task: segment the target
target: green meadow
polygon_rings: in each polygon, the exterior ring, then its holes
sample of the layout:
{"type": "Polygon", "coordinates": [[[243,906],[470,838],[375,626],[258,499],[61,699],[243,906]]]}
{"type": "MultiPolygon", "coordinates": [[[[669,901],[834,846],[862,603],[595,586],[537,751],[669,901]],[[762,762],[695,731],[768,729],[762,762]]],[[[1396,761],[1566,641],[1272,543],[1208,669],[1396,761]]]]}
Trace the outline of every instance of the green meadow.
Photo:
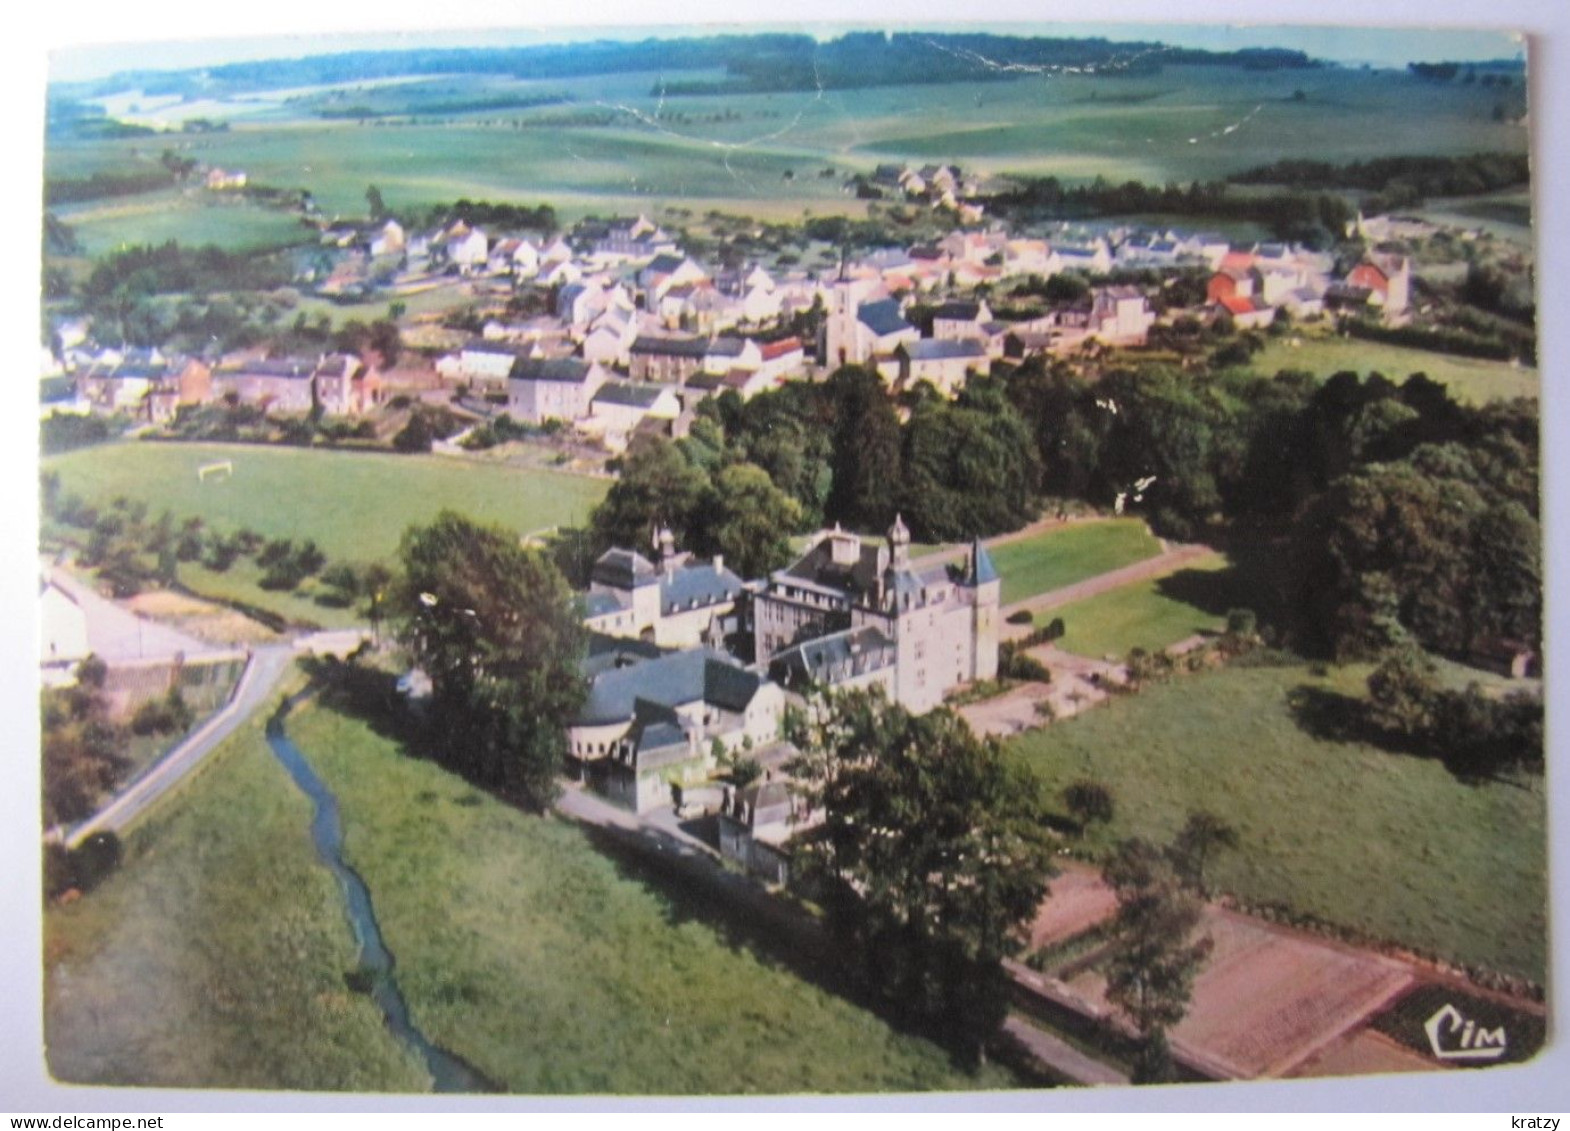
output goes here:
{"type": "Polygon", "coordinates": [[[330,558],[365,562],[391,558],[407,526],[428,521],[443,509],[454,509],[480,520],[499,523],[524,534],[559,525],[581,525],[609,487],[607,481],[563,473],[509,467],[454,458],[243,445],[128,442],[83,449],[43,460],[43,470],[58,472],[64,489],[103,504],[120,495],[146,502],[152,515],[166,508],[178,518],[195,516],[228,533],[247,527],[271,538],[314,539],[330,558]],[[233,462],[233,476],[198,480],[198,468],[219,461],[233,462]]]}
{"type": "Polygon", "coordinates": [[[1217,552],[1187,563],[1163,577],[1130,584],[1053,610],[1049,616],[1064,619],[1065,635],[1055,642],[1060,649],[1090,657],[1123,656],[1136,647],[1152,653],[1200,633],[1217,631],[1225,626],[1225,613],[1197,606],[1191,598],[1179,595],[1200,585],[1213,597],[1214,582],[1221,582],[1229,564],[1225,556],[1217,552]]]}
{"type": "Polygon", "coordinates": [[[1092,827],[1083,846],[1097,852],[1130,835],[1170,840],[1192,810],[1210,810],[1239,830],[1240,848],[1219,855],[1210,871],[1214,886],[1254,902],[1279,904],[1379,938],[1543,982],[1547,954],[1546,801],[1542,777],[1464,785],[1434,760],[1392,753],[1364,743],[1315,737],[1297,723],[1290,703],[1300,692],[1362,696],[1369,666],[1334,668],[1321,677],[1305,666],[1228,669],[1178,678],[1010,741],[1007,748],[1039,776],[1051,797],[1073,781],[1091,777],[1110,786],[1117,810],[1111,823],[1092,827]]]}
{"type": "Polygon", "coordinates": [[[1133,518],[1076,523],[993,547],[989,552],[1002,579],[1002,604],[1008,605],[1160,554],[1161,546],[1142,521],[1133,518]]]}
{"type": "Polygon", "coordinates": [[[1287,369],[1304,370],[1324,379],[1344,369],[1362,374],[1377,372],[1398,383],[1415,373],[1424,373],[1431,379],[1446,386],[1458,401],[1476,404],[1488,401],[1521,397],[1537,398],[1541,387],[1538,369],[1497,361],[1469,358],[1357,339],[1306,332],[1295,336],[1268,339],[1266,348],[1251,359],[1250,368],[1268,376],[1287,369]]]}

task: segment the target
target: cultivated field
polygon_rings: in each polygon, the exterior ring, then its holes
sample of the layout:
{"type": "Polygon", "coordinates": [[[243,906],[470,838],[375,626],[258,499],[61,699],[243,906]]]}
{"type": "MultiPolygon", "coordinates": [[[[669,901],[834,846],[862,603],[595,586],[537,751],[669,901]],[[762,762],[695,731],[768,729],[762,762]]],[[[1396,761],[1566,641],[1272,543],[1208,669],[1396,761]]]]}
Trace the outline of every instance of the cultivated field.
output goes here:
{"type": "Polygon", "coordinates": [[[1398,383],[1419,372],[1446,386],[1458,401],[1473,403],[1520,397],[1537,398],[1540,387],[1539,373],[1535,368],[1514,366],[1505,362],[1468,358],[1368,341],[1305,333],[1290,338],[1270,338],[1265,349],[1253,357],[1249,367],[1261,374],[1270,375],[1288,369],[1306,370],[1324,379],[1339,371],[1378,372],[1398,383]]]}
{"type": "Polygon", "coordinates": [[[1161,841],[1173,837],[1191,810],[1210,809],[1239,829],[1241,848],[1220,856],[1211,870],[1214,885],[1256,902],[1280,904],[1382,938],[1541,981],[1546,954],[1545,801],[1542,779],[1462,785],[1435,761],[1386,752],[1366,744],[1315,739],[1295,722],[1288,697],[1301,685],[1361,696],[1368,666],[1348,666],[1318,677],[1305,667],[1233,669],[1183,677],[1010,741],[1007,748],[1040,775],[1050,797],[1086,776],[1105,782],[1114,794],[1117,814],[1109,825],[1093,826],[1084,846],[1097,851],[1133,834],[1161,841]]]}
{"type": "MultiPolygon", "coordinates": [[[[1331,162],[1390,155],[1392,137],[1420,138],[1414,152],[1522,151],[1528,142],[1524,126],[1492,120],[1496,95],[1478,87],[1435,87],[1398,73],[1341,69],[1251,72],[1233,68],[1169,67],[1158,74],[1134,77],[1026,76],[1014,81],[904,86],[867,89],[661,97],[659,83],[720,77],[700,72],[647,73],[529,82],[476,77],[357,93],[351,101],[380,102],[411,116],[362,123],[356,119],[323,121],[310,99],[237,118],[228,132],[181,137],[182,152],[210,164],[243,168],[260,184],[310,188],[326,213],[362,214],[366,185],[375,183],[393,208],[457,199],[548,200],[572,210],[600,210],[679,197],[695,202],[753,202],[753,212],[771,202],[790,215],[844,208],[843,176],[883,161],[955,161],[977,171],[1187,183],[1306,153],[1331,162]],[[428,109],[472,96],[508,96],[563,96],[569,104],[434,114],[428,109]],[[818,177],[826,165],[838,175],[818,177]]],[[[81,176],[150,159],[147,138],[52,144],[46,161],[49,176],[81,176]]]]}
{"type": "Polygon", "coordinates": [[[299,217],[284,211],[270,209],[235,198],[223,199],[199,189],[169,191],[140,194],[58,207],[53,211],[73,232],[87,258],[99,258],[129,245],[160,245],[172,239],[185,246],[216,245],[230,251],[247,251],[313,241],[314,233],[301,225],[299,217]]]}
{"type": "Polygon", "coordinates": [[[1002,579],[1002,603],[1006,605],[1160,554],[1161,545],[1140,519],[1121,519],[1075,523],[994,547],[989,552],[1002,579]]]}
{"type": "Polygon", "coordinates": [[[412,759],[363,723],[325,706],[313,706],[290,718],[290,734],[340,798],[350,862],[366,881],[414,1018],[429,1036],[516,1092],[716,1093],[823,1092],[1000,1088],[1015,1082],[997,1069],[964,1075],[933,1044],[897,1033],[880,1019],[790,972],[743,913],[689,898],[648,877],[635,863],[599,854],[580,830],[556,819],[527,816],[482,794],[429,761],[412,759]]]}
{"type": "Polygon", "coordinates": [[[407,525],[429,521],[442,509],[449,508],[526,533],[557,525],[581,525],[609,487],[606,481],[562,473],[518,469],[451,458],[258,446],[143,442],[105,445],[44,459],[43,469],[60,473],[63,488],[104,504],[119,494],[147,502],[151,515],[167,508],[178,518],[197,516],[226,533],[248,527],[269,537],[312,538],[331,559],[366,562],[391,558],[407,525]],[[197,480],[197,468],[222,459],[234,462],[233,477],[197,480]]]}

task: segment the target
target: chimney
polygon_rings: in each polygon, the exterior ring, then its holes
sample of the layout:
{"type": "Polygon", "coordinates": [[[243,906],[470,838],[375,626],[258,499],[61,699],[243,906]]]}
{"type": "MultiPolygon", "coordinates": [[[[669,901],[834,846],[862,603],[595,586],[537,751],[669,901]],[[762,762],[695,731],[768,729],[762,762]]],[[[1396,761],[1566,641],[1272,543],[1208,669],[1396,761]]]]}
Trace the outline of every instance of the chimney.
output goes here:
{"type": "Polygon", "coordinates": [[[715,554],[712,559],[712,566],[716,574],[723,572],[724,568],[724,556],[721,554],[715,554]]]}

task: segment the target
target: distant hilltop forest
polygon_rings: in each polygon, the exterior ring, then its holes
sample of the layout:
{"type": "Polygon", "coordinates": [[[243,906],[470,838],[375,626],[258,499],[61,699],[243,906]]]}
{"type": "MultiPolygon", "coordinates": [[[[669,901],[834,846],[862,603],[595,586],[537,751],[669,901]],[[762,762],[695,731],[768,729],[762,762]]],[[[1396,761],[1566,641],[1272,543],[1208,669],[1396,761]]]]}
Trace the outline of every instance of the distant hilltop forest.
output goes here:
{"type": "Polygon", "coordinates": [[[1321,66],[1301,51],[1268,48],[1218,52],[1166,46],[1160,43],[974,34],[857,32],[822,43],[807,35],[761,34],[494,48],[455,48],[348,52],[299,58],[240,62],[184,71],[125,72],[72,89],[86,97],[135,86],[147,94],[219,96],[286,87],[331,84],[404,76],[467,73],[538,79],[650,71],[725,71],[725,79],[665,84],[663,92],[669,95],[828,89],[1017,78],[1036,71],[1071,70],[1104,74],[1149,74],[1169,65],[1206,65],[1271,70],[1321,66]]]}

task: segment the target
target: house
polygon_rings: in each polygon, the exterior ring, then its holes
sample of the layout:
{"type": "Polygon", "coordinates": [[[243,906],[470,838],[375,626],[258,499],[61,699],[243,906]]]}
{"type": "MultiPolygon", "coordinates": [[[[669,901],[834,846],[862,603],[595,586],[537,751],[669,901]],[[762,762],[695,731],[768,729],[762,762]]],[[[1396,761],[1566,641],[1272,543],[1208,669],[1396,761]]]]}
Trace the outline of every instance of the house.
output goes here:
{"type": "Polygon", "coordinates": [[[1364,288],[1370,292],[1370,303],[1382,308],[1385,320],[1391,322],[1404,320],[1410,303],[1411,276],[1411,261],[1404,255],[1372,253],[1348,272],[1345,282],[1350,286],[1364,288]]]}
{"type": "Polygon", "coordinates": [[[535,342],[527,341],[515,344],[504,341],[487,341],[483,339],[466,344],[458,355],[456,368],[449,369],[452,375],[463,381],[499,389],[510,379],[516,361],[536,355],[535,342]]]}
{"type": "Polygon", "coordinates": [[[317,402],[327,414],[344,416],[362,415],[382,403],[384,398],[382,378],[377,368],[366,364],[360,359],[349,355],[338,354],[325,357],[319,362],[314,376],[317,402]]]}
{"type": "Polygon", "coordinates": [[[269,412],[304,413],[315,407],[315,379],[317,359],[278,358],[248,360],[219,366],[212,374],[215,395],[234,398],[240,403],[260,406],[269,412]]]}
{"type": "Polygon", "coordinates": [[[1062,243],[1053,245],[1053,251],[1064,270],[1079,270],[1090,274],[1105,275],[1112,269],[1112,257],[1105,241],[1098,239],[1087,243],[1062,243]]]}
{"type": "Polygon", "coordinates": [[[834,368],[847,364],[860,364],[879,354],[890,355],[899,343],[919,340],[919,331],[904,319],[898,302],[890,297],[864,302],[858,296],[868,292],[863,281],[841,281],[834,284],[824,324],[822,357],[825,365],[834,368]]]}
{"type": "Polygon", "coordinates": [[[689,257],[673,253],[665,253],[655,257],[638,273],[637,280],[646,297],[646,305],[652,307],[671,287],[708,281],[708,275],[702,267],[689,257]]]}
{"type": "Polygon", "coordinates": [[[606,289],[598,280],[590,279],[565,285],[558,293],[555,310],[558,319],[571,327],[585,326],[608,307],[609,299],[606,289]]]}
{"type": "Polygon", "coordinates": [[[708,339],[686,336],[656,337],[639,335],[628,348],[630,377],[635,381],[650,381],[682,385],[693,374],[701,369],[709,347],[708,339]]]}
{"type": "Polygon", "coordinates": [[[582,342],[581,355],[585,360],[622,368],[629,367],[631,345],[636,339],[636,321],[633,315],[618,309],[612,309],[605,312],[594,321],[589,332],[582,342]]]}
{"type": "Polygon", "coordinates": [[[71,682],[75,666],[90,654],[86,613],[71,594],[46,577],[40,584],[39,607],[41,622],[40,659],[45,675],[45,682],[51,686],[60,686],[71,682]]]}
{"type": "Polygon", "coordinates": [[[471,229],[459,224],[449,234],[443,245],[443,252],[448,265],[457,269],[461,275],[469,275],[483,270],[487,267],[489,258],[489,242],[484,232],[477,228],[471,229]]]}
{"type": "Polygon", "coordinates": [[[929,382],[947,397],[953,397],[964,384],[971,372],[985,374],[990,371],[990,361],[985,344],[975,339],[946,340],[933,338],[903,343],[896,348],[895,355],[899,360],[898,381],[900,389],[909,389],[923,382],[929,382]]]}
{"type": "Polygon", "coordinates": [[[1234,266],[1223,267],[1211,275],[1207,282],[1206,293],[1207,304],[1217,304],[1228,298],[1253,296],[1260,281],[1257,273],[1252,266],[1234,266]]]}
{"type": "Polygon", "coordinates": [[[743,580],[726,568],[721,555],[705,563],[675,552],[671,531],[662,527],[655,540],[660,559],[657,566],[635,551],[614,548],[599,557],[592,568],[585,627],[612,637],[631,637],[650,641],[662,647],[721,646],[727,636],[739,631],[738,604],[746,589],[743,580]]]}
{"type": "Polygon", "coordinates": [[[1523,679],[1540,675],[1538,653],[1532,646],[1524,642],[1496,636],[1484,636],[1474,640],[1467,657],[1469,663],[1512,679],[1523,679]]]}
{"type": "Polygon", "coordinates": [[[407,248],[407,239],[405,230],[396,220],[388,219],[370,240],[367,246],[371,256],[376,257],[386,255],[403,255],[407,248]]]}
{"type": "Polygon", "coordinates": [[[942,304],[934,311],[932,321],[932,335],[935,339],[958,341],[982,336],[979,326],[992,321],[993,315],[985,300],[967,301],[952,300],[942,304]]]}
{"type": "Polygon", "coordinates": [[[1094,289],[1092,293],[1092,302],[1088,327],[1088,332],[1106,344],[1124,346],[1143,345],[1155,320],[1155,315],[1145,295],[1137,287],[1122,285],[1094,289]]]}
{"type": "Polygon", "coordinates": [[[663,384],[648,384],[621,382],[605,382],[592,398],[590,415],[580,422],[581,429],[589,435],[599,437],[608,449],[615,451],[625,450],[635,429],[650,419],[667,423],[675,420],[681,415],[681,403],[672,386],[663,384]]]}
{"type": "Polygon", "coordinates": [[[585,704],[568,727],[569,753],[590,785],[624,807],[642,813],[672,803],[671,786],[706,780],[718,767],[714,754],[770,744],[777,739],[784,703],[783,690],[723,653],[707,647],[665,652],[651,645],[594,637],[582,669],[590,685],[585,704]]]}
{"type": "MultiPolygon", "coordinates": [[[[823,811],[810,809],[800,791],[790,780],[766,770],[770,776],[741,788],[731,785],[724,787],[718,818],[718,831],[721,856],[741,866],[744,871],[769,883],[783,885],[789,882],[791,858],[790,841],[797,834],[823,821],[823,811]]],[[[798,752],[788,743],[780,742],[765,751],[771,762],[784,763],[797,756],[798,752]]]]}
{"type": "Polygon", "coordinates": [[[221,191],[240,190],[245,188],[248,182],[248,175],[242,170],[227,171],[219,167],[213,167],[206,173],[205,184],[208,189],[214,191],[221,191]]]}
{"type": "Polygon", "coordinates": [[[1210,308],[1217,317],[1230,320],[1237,329],[1262,329],[1274,322],[1275,308],[1265,303],[1263,299],[1257,296],[1234,296],[1225,298],[1210,308]]]}
{"type": "MultiPolygon", "coordinates": [[[[754,600],[754,663],[770,670],[777,657],[795,664],[792,650],[811,641],[832,656],[858,656],[857,648],[882,647],[877,638],[860,631],[871,627],[895,648],[893,669],[887,680],[891,699],[916,712],[937,706],[949,690],[965,682],[996,677],[1000,579],[984,547],[976,540],[962,565],[946,564],[917,569],[909,559],[910,532],[897,517],[882,547],[837,528],[823,532],[796,563],[771,575],[754,600]]],[[[811,659],[802,659],[808,670],[814,668],[811,659]]]]}
{"type": "Polygon", "coordinates": [[[797,337],[789,337],[772,342],[762,343],[760,347],[760,364],[758,368],[758,376],[770,385],[775,385],[788,376],[800,372],[806,362],[803,343],[797,337]]]}
{"type": "Polygon", "coordinates": [[[610,377],[605,369],[594,361],[572,358],[541,358],[519,357],[514,362],[508,376],[508,413],[517,420],[537,425],[551,419],[573,422],[589,415],[594,396],[610,377]]]}
{"type": "Polygon", "coordinates": [[[710,341],[702,362],[702,370],[713,373],[725,373],[735,369],[757,370],[762,364],[762,349],[755,340],[736,337],[717,337],[710,341]]]}

